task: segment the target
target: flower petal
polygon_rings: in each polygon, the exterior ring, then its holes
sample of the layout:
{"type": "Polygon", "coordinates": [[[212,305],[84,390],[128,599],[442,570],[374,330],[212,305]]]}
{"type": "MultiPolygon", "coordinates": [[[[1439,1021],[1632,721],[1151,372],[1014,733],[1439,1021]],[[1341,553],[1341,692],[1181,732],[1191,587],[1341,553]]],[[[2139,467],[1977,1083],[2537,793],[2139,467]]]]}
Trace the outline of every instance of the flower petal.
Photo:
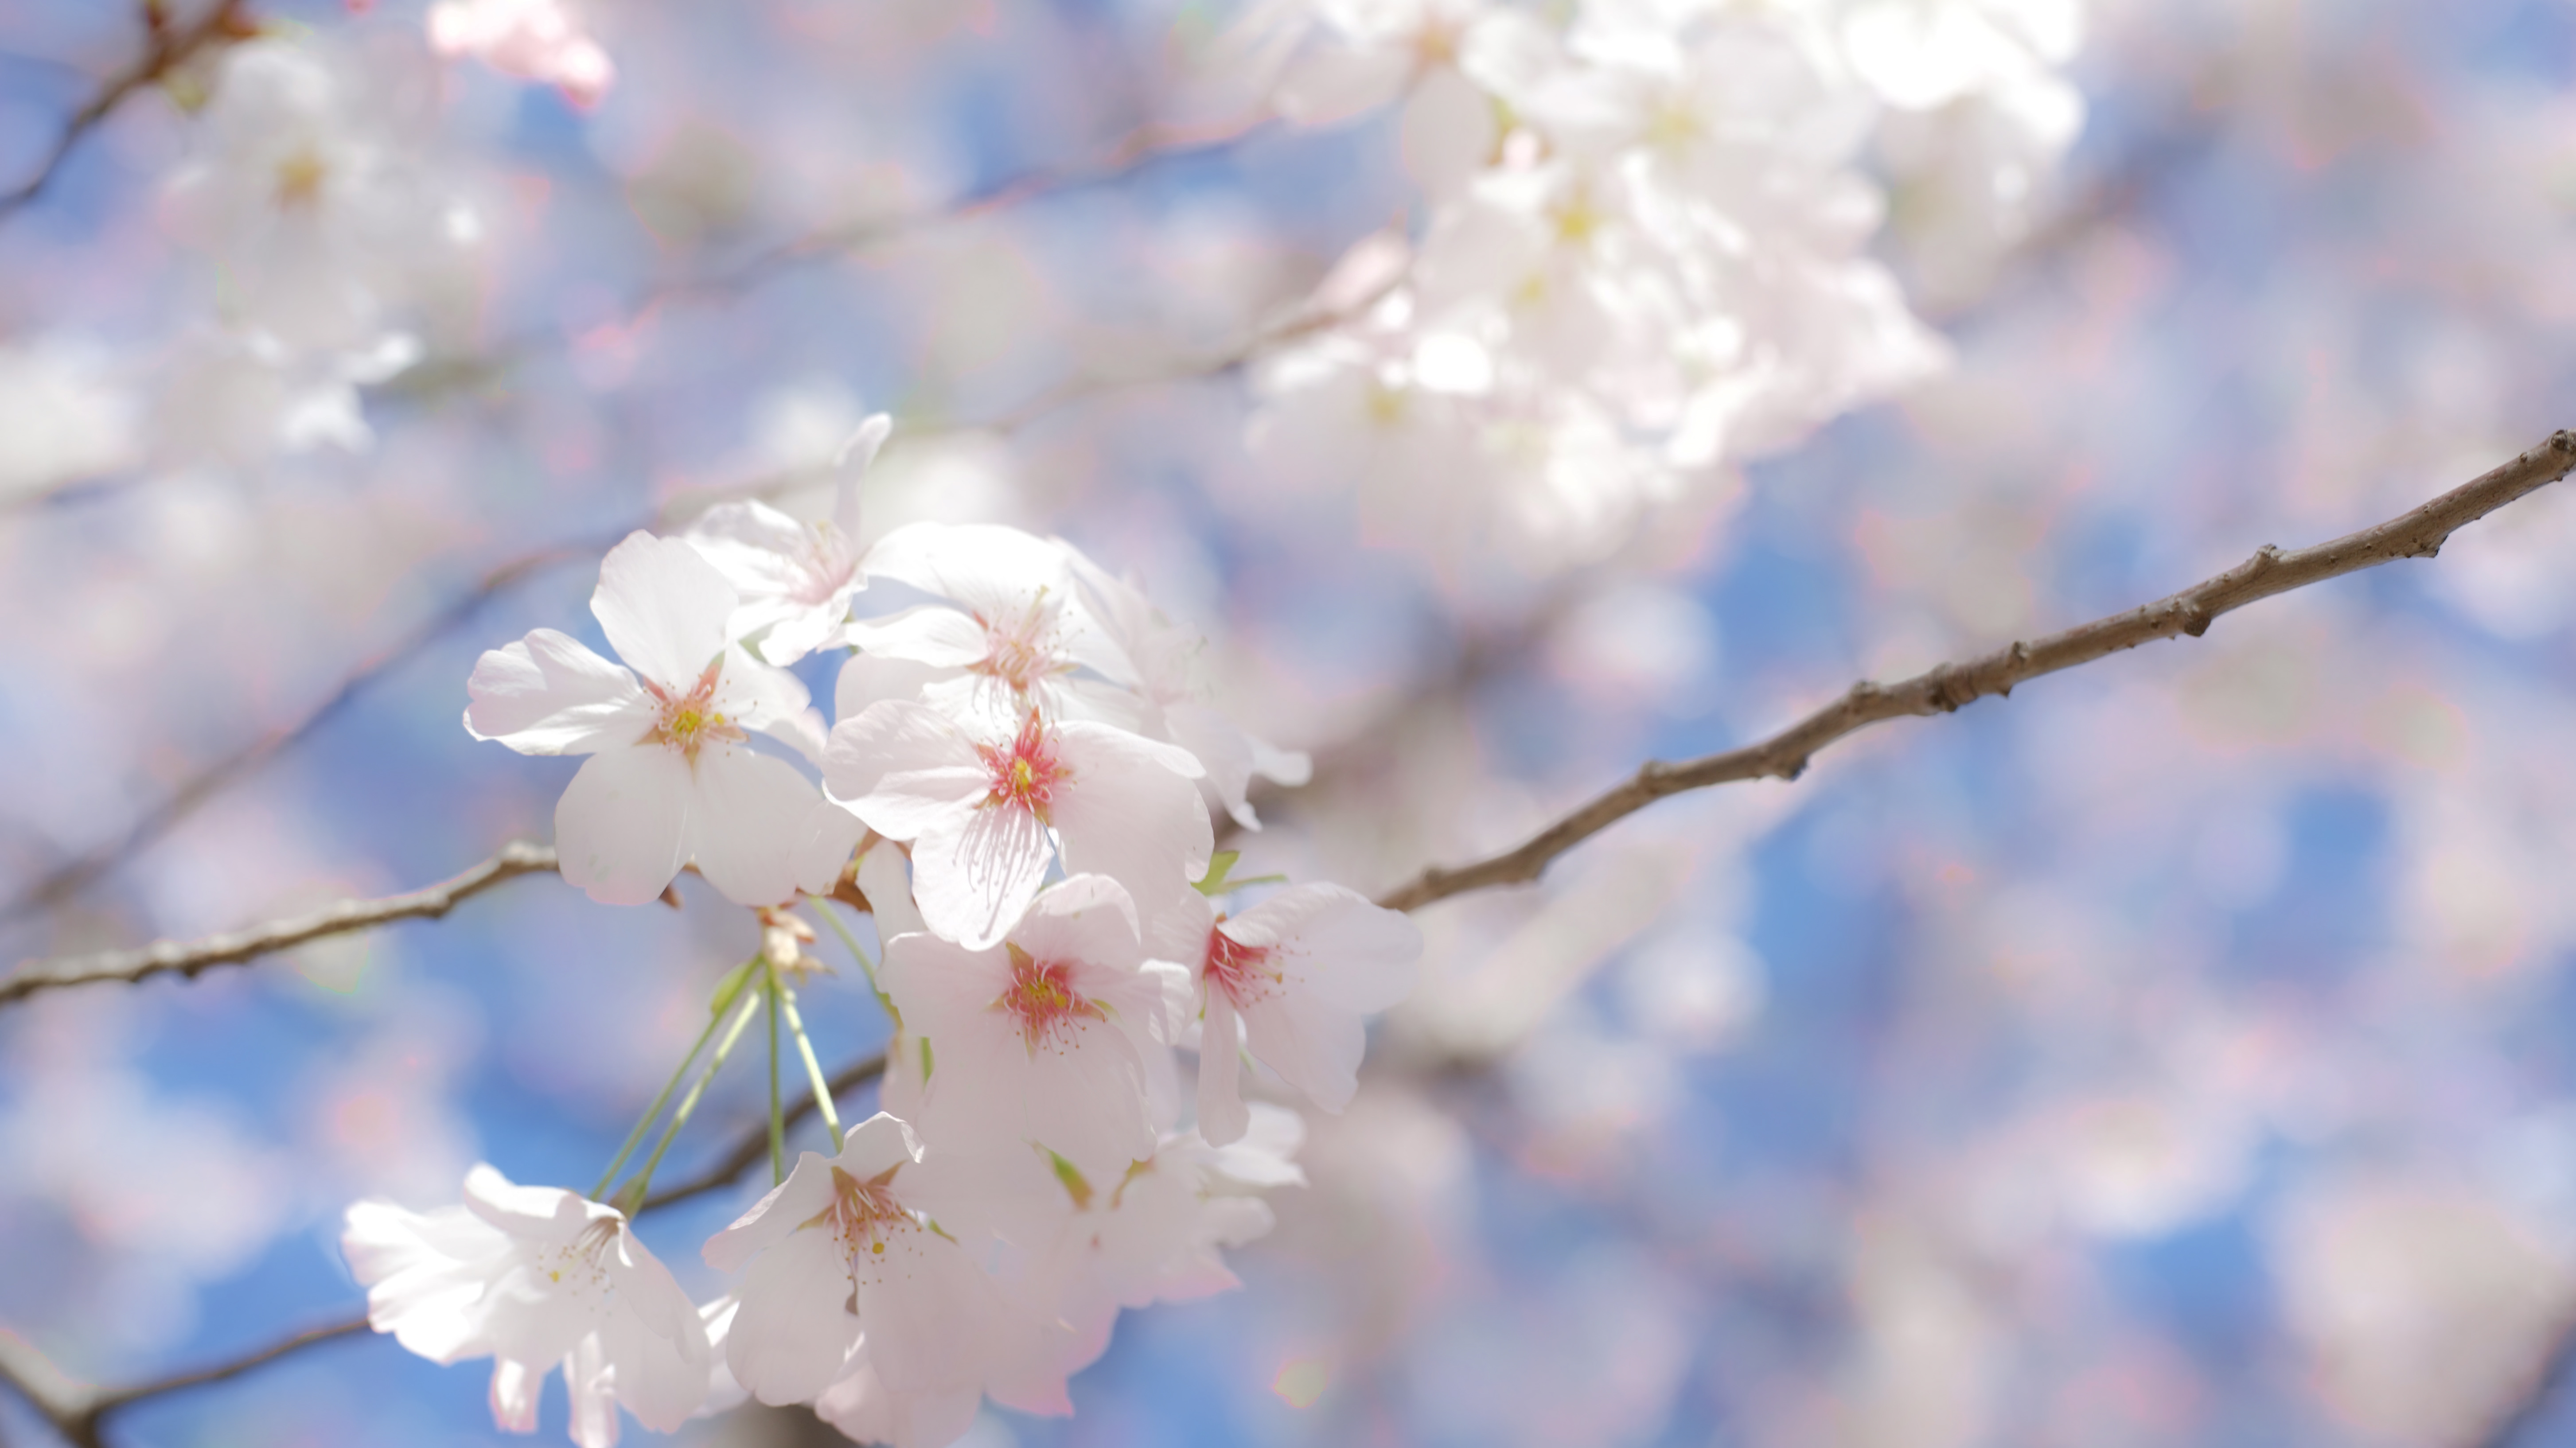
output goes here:
{"type": "Polygon", "coordinates": [[[525,755],[589,753],[610,745],[632,743],[650,729],[653,717],[650,702],[630,671],[605,659],[568,636],[551,629],[537,629],[520,642],[482,654],[469,681],[465,726],[475,738],[500,742],[525,755]]]}
{"type": "Polygon", "coordinates": [[[584,763],[559,801],[556,812],[556,840],[563,878],[602,904],[642,904],[657,898],[687,860],[690,802],[695,787],[688,764],[678,753],[659,744],[604,749],[584,763]]]}
{"type": "Polygon", "coordinates": [[[819,795],[816,786],[784,761],[737,747],[703,749],[691,774],[687,845],[705,879],[731,901],[752,906],[776,904],[792,899],[797,887],[796,858],[807,841],[819,795]]]}
{"type": "Polygon", "coordinates": [[[657,685],[686,689],[727,645],[727,627],[740,599],[736,590],[705,557],[683,539],[661,539],[639,530],[620,542],[605,557],[591,607],[613,648],[628,665],[657,685]]]}

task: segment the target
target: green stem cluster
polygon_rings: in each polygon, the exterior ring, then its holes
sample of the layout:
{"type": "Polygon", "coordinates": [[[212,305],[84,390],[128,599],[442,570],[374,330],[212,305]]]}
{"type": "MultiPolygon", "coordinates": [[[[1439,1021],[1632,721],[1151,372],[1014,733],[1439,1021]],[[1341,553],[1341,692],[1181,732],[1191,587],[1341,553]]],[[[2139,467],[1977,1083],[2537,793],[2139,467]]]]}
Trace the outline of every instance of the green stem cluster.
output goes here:
{"type": "MultiPolygon", "coordinates": [[[[798,1010],[794,990],[773,962],[761,955],[730,971],[718,987],[707,1026],[632,1130],[590,1194],[633,1215],[647,1195],[654,1170],[724,1064],[755,1013],[765,1012],[769,1021],[769,1142],[774,1184],[786,1176],[785,1117],[783,1102],[780,1024],[783,1019],[803,1065],[816,1107],[838,1155],[845,1137],[830,1088],[798,1010]],[[680,1100],[662,1134],[636,1174],[611,1199],[604,1195],[711,1040],[717,1044],[701,1073],[680,1100]]],[[[820,912],[874,981],[866,956],[850,933],[827,907],[820,912]]]]}

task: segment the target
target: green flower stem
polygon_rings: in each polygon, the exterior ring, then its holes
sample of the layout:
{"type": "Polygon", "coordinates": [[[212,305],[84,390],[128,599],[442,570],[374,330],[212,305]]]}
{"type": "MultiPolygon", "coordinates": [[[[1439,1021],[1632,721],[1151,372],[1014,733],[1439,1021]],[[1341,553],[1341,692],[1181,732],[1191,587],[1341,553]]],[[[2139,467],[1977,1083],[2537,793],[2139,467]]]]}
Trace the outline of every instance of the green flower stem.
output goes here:
{"type": "Polygon", "coordinates": [[[878,987],[872,963],[854,935],[839,918],[829,901],[818,897],[808,897],[814,913],[824,921],[841,940],[868,979],[872,992],[882,995],[878,987]]]}
{"type": "Polygon", "coordinates": [[[843,1132],[828,1085],[799,1015],[793,990],[781,981],[778,987],[785,1016],[806,1068],[816,1107],[829,1133],[836,1157],[843,1146],[843,1132]]]}
{"type": "Polygon", "coordinates": [[[594,1199],[604,1200],[603,1196],[651,1125],[659,1116],[672,1094],[722,1022],[722,1015],[711,1013],[707,1026],[646,1111],[639,1119],[590,1195],[594,1199]]]}
{"type": "Polygon", "coordinates": [[[765,967],[762,993],[768,1016],[769,1097],[769,1142],[774,1185],[785,1180],[784,1140],[785,1134],[781,1087],[779,1027],[780,1023],[779,996],[781,985],[774,965],[765,967]]]}
{"type": "Polygon", "coordinates": [[[618,1194],[616,1204],[631,1217],[646,1195],[652,1174],[679,1131],[690,1117],[710,1082],[721,1069],[735,1044],[762,1003],[761,997],[755,996],[745,1000],[720,1040],[703,1073],[681,1100],[669,1124],[639,1172],[618,1194]]]}

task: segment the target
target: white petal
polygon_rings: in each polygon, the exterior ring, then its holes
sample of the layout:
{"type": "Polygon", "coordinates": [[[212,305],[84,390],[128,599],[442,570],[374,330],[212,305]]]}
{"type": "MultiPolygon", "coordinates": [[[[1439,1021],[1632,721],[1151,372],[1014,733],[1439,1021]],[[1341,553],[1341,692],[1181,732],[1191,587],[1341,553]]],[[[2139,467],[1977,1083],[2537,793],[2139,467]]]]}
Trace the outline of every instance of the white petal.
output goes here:
{"type": "Polygon", "coordinates": [[[1224,923],[1225,934],[1247,945],[1272,947],[1280,952],[1280,962],[1305,990],[1344,1009],[1365,1014],[1388,1009],[1411,994],[1423,941],[1419,929],[1406,915],[1381,908],[1344,886],[1308,883],[1278,893],[1224,923]]]}
{"type": "Polygon", "coordinates": [[[736,1380],[762,1402],[777,1405],[808,1401],[833,1379],[859,1337],[860,1321],[845,1309],[853,1291],[849,1265],[834,1234],[814,1226],[796,1231],[752,1260],[741,1286],[741,1303],[727,1337],[727,1363],[736,1380]]]}
{"type": "Polygon", "coordinates": [[[1028,809],[1007,805],[952,811],[934,818],[913,844],[914,894],[927,928],[974,951],[988,948],[1002,940],[1037,895],[1054,852],[1046,827],[1028,809]]]}
{"type": "Polygon", "coordinates": [[[525,755],[588,753],[610,745],[633,743],[652,727],[653,708],[630,671],[606,660],[563,633],[539,628],[518,643],[482,654],[467,686],[471,701],[465,715],[466,728],[478,739],[496,740],[525,755]]]}
{"type": "Polygon", "coordinates": [[[856,882],[873,910],[880,945],[890,950],[890,943],[899,936],[927,929],[912,898],[908,860],[893,843],[880,840],[860,857],[856,882]]]}
{"type": "Polygon", "coordinates": [[[1248,829],[1259,829],[1257,816],[1245,798],[1255,766],[1254,742],[1238,727],[1215,709],[1188,700],[1168,705],[1163,713],[1171,741],[1188,750],[1205,769],[1205,784],[1234,819],[1248,829]]]}
{"type": "Polygon", "coordinates": [[[1053,545],[1017,529],[999,525],[952,525],[924,521],[900,527],[879,541],[868,553],[864,566],[870,577],[892,579],[952,601],[989,620],[1026,607],[1043,588],[1063,592],[1072,582],[1064,557],[1053,545]]]}
{"type": "Polygon", "coordinates": [[[835,695],[835,716],[843,721],[853,719],[879,700],[919,701],[927,684],[956,676],[957,671],[935,668],[908,660],[858,654],[846,659],[837,677],[835,695]]]}
{"type": "Polygon", "coordinates": [[[639,530],[618,544],[603,560],[600,584],[593,595],[592,609],[618,656],[647,679],[668,688],[690,686],[727,643],[727,627],[740,599],[735,589],[695,548],[682,539],[661,539],[639,530]]]}
{"type": "Polygon", "coordinates": [[[716,710],[744,728],[773,731],[796,720],[811,704],[810,694],[794,675],[780,668],[761,663],[739,648],[726,652],[724,667],[712,700],[716,710]]]}
{"type": "Polygon", "coordinates": [[[489,1395],[495,1426],[503,1431],[518,1433],[534,1433],[545,1370],[506,1359],[498,1359],[495,1364],[489,1395]]]}
{"type": "Polygon", "coordinates": [[[1132,975],[1143,959],[1136,911],[1127,890],[1114,880],[1102,875],[1079,875],[1068,879],[1040,895],[1009,934],[1012,941],[1037,959],[1070,962],[1132,975]]]}
{"type": "Polygon", "coordinates": [[[1327,1111],[1338,1113],[1345,1108],[1356,1091],[1356,1072],[1365,1051],[1365,1028],[1357,1014],[1292,990],[1251,1004],[1243,1013],[1251,1053],[1327,1111]]]}
{"type": "Polygon", "coordinates": [[[848,808],[827,799],[818,799],[809,809],[801,840],[790,859],[797,887],[809,894],[826,895],[836,886],[855,849],[866,834],[866,826],[848,808]]]}
{"type": "Polygon", "coordinates": [[[938,819],[968,810],[991,790],[991,774],[968,735],[946,716],[922,705],[887,699],[835,724],[825,751],[824,776],[829,791],[880,833],[897,840],[913,840],[938,819]]]}
{"type": "Polygon", "coordinates": [[[572,1242],[594,1219],[618,1217],[615,1210],[590,1201],[563,1187],[515,1185],[488,1164],[478,1163],[470,1168],[464,1182],[464,1205],[480,1219],[515,1238],[549,1244],[572,1242]]]}
{"type": "Polygon", "coordinates": [[[703,749],[690,776],[692,785],[687,843],[706,881],[734,902],[755,907],[790,901],[797,889],[796,855],[808,841],[813,812],[821,799],[814,785],[785,762],[741,747],[703,749]]]}
{"type": "Polygon", "coordinates": [[[1241,1138],[1248,1127],[1249,1117],[1239,1090],[1240,1059],[1239,1032],[1231,1000],[1221,989],[1208,991],[1202,1032],[1197,1093],[1198,1130],[1211,1145],[1226,1145],[1241,1138]]]}
{"type": "Polygon", "coordinates": [[[973,1388],[902,1394],[888,1388],[877,1374],[864,1342],[841,1376],[818,1397],[814,1405],[815,1414],[856,1442],[888,1445],[892,1448],[947,1448],[971,1430],[982,1396],[973,1388]]]}
{"type": "Polygon", "coordinates": [[[943,605],[922,605],[888,616],[854,621],[847,626],[845,637],[868,656],[905,660],[936,668],[965,668],[984,661],[993,650],[989,631],[967,614],[943,605]]]}
{"type": "Polygon", "coordinates": [[[831,1202],[830,1162],[815,1152],[803,1152],[785,1181],[774,1187],[729,1226],[708,1239],[701,1251],[707,1265],[721,1272],[736,1272],[755,1254],[780,1242],[831,1202]]]}
{"type": "Polygon", "coordinates": [[[658,898],[687,859],[689,804],[695,786],[685,759],[667,746],[655,744],[604,749],[585,762],[559,801],[556,812],[556,840],[563,878],[601,904],[642,904],[658,898]]]}
{"type": "Polygon", "coordinates": [[[580,1448],[614,1448],[620,1434],[612,1372],[597,1333],[584,1338],[562,1361],[568,1400],[567,1436],[580,1448]]]}
{"type": "Polygon", "coordinates": [[[1056,726],[1058,755],[1070,777],[1055,790],[1050,816],[1061,841],[1067,873],[1105,873],[1126,886],[1143,914],[1166,908],[1175,895],[1205,874],[1214,841],[1208,814],[1194,781],[1203,773],[1194,758],[1176,746],[1156,743],[1101,725],[1072,721],[1056,726]]]}

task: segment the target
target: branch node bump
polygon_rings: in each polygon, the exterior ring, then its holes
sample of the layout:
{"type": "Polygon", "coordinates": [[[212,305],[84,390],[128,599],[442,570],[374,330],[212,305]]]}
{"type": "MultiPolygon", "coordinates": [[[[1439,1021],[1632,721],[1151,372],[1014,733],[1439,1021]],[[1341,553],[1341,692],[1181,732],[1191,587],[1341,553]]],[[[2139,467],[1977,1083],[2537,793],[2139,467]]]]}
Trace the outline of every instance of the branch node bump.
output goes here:
{"type": "Polygon", "coordinates": [[[2185,601],[2177,606],[2177,614],[2182,619],[2181,628],[2186,635],[2196,638],[2205,635],[2214,620],[2214,616],[2196,602],[2185,601]]]}

